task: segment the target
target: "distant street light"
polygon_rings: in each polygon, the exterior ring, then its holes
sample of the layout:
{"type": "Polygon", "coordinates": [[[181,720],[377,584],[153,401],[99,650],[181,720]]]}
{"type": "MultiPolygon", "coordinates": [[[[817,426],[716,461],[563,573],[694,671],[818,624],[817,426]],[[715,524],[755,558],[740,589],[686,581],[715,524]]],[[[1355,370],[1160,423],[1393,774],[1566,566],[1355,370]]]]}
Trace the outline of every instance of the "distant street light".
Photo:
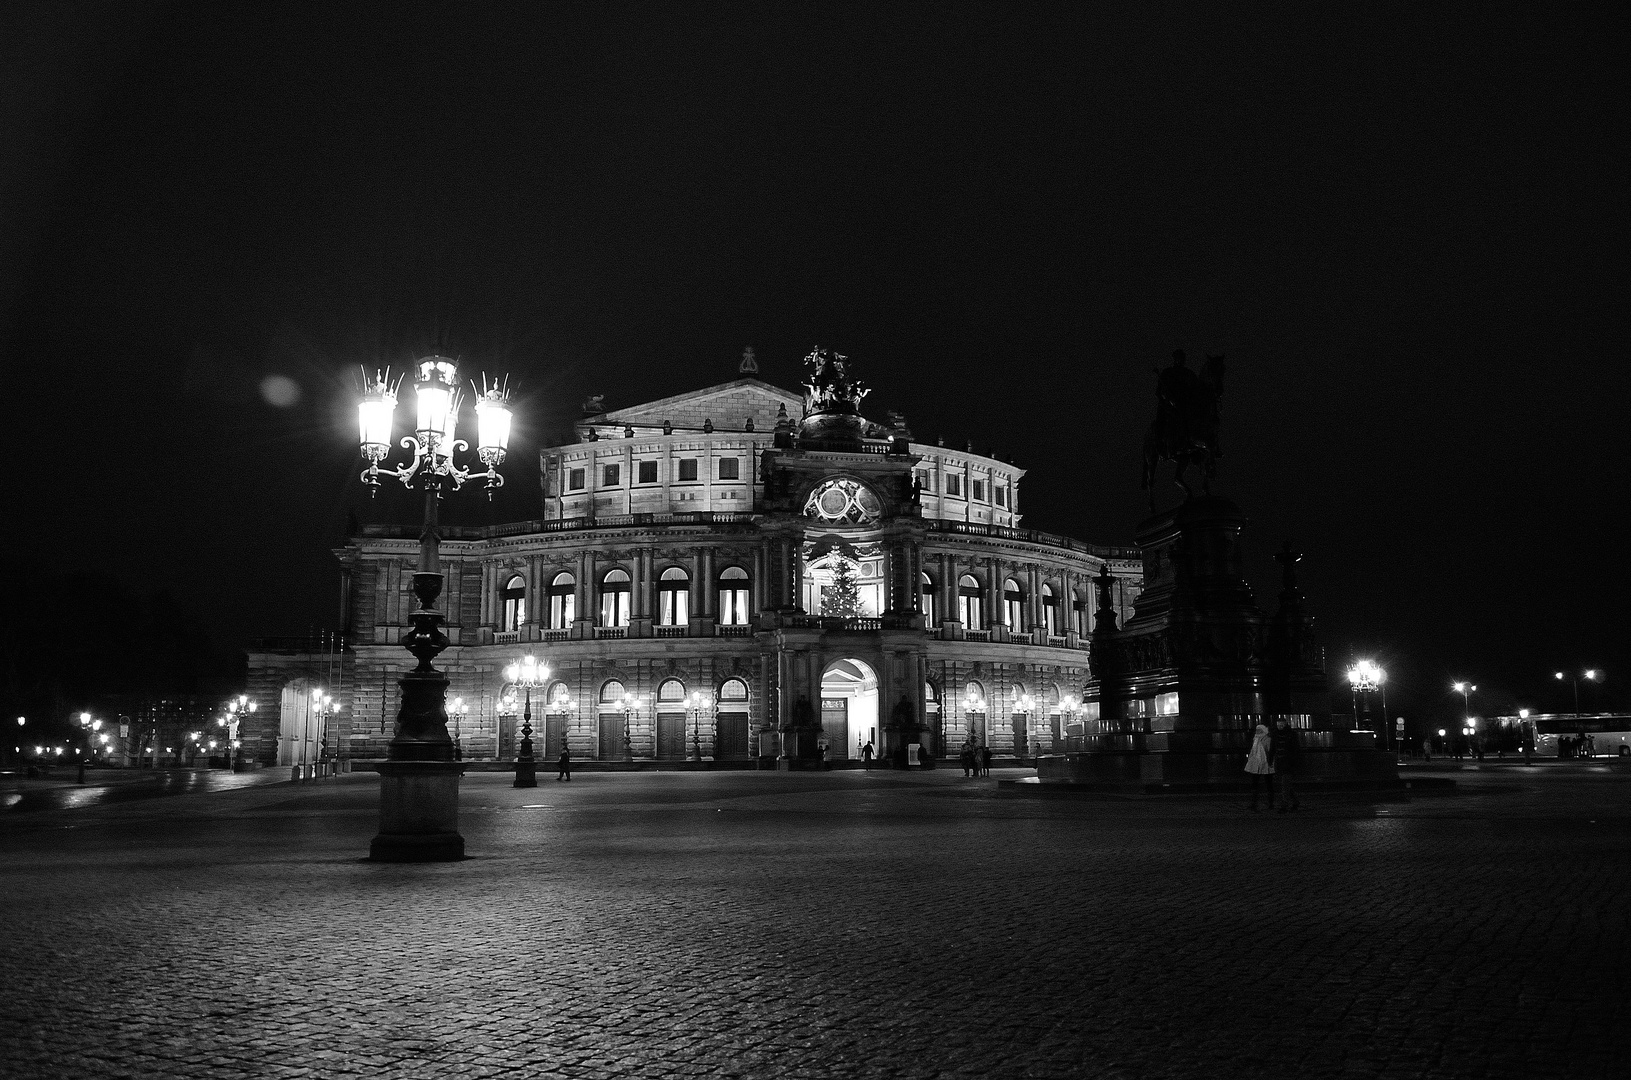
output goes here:
{"type": "MultiPolygon", "coordinates": [[[[692,714],[693,724],[693,760],[700,761],[702,756],[700,750],[700,718],[704,709],[708,707],[712,701],[711,695],[695,689],[688,698],[688,705],[692,714]]],[[[720,751],[716,748],[716,760],[720,751]]]]}
{"type": "Polygon", "coordinates": [[[527,655],[517,662],[513,662],[504,670],[507,681],[523,688],[525,697],[521,742],[516,764],[514,787],[521,788],[536,787],[536,770],[530,723],[530,691],[548,680],[551,670],[546,666],[540,666],[534,656],[527,655]]]}
{"type": "Polygon", "coordinates": [[[631,721],[638,713],[643,703],[644,699],[642,695],[626,692],[620,702],[624,718],[624,750],[625,760],[633,761],[631,731],[631,721]]]}
{"type": "Polygon", "coordinates": [[[365,380],[358,410],[361,455],[370,464],[360,477],[375,495],[383,471],[425,494],[417,571],[413,576],[413,590],[421,606],[408,615],[413,627],[401,640],[418,664],[400,681],[402,696],[396,731],[381,767],[381,828],[370,847],[370,858],[379,861],[445,861],[464,858],[464,843],[457,827],[458,783],[463,771],[447,729],[446,694],[449,679],[431,663],[449,644],[441,626],[444,616],[433,607],[444,586],[439,557],[439,506],[444,493],[482,476],[489,497],[504,482],[496,469],[505,459],[511,424],[508,387],[496,381],[480,390],[475,406],[478,430],[477,451],[486,473],[468,471],[454,463],[454,452],[468,449],[468,443],[455,437],[461,398],[456,363],[438,354],[418,361],[415,378],[416,417],[413,432],[399,443],[413,455],[407,464],[382,471],[380,465],[390,454],[399,379],[393,384],[388,371],[365,380]]]}
{"type": "Polygon", "coordinates": [[[1579,691],[1579,684],[1581,679],[1593,682],[1600,682],[1604,677],[1604,673],[1596,669],[1587,669],[1577,675],[1558,671],[1554,673],[1554,677],[1561,682],[1566,678],[1572,680],[1574,696],[1574,714],[1577,718],[1580,714],[1579,691]]]}

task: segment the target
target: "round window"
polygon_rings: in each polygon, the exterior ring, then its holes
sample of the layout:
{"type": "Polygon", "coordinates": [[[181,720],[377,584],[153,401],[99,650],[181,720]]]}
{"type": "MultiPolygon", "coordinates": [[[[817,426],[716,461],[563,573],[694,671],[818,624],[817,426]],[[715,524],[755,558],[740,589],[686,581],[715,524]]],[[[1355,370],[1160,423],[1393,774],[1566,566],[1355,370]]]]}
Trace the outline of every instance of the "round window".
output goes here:
{"type": "Polygon", "coordinates": [[[876,521],[882,514],[882,503],[869,488],[857,481],[849,479],[833,479],[815,488],[807,501],[804,512],[807,517],[837,524],[864,524],[876,521]]]}

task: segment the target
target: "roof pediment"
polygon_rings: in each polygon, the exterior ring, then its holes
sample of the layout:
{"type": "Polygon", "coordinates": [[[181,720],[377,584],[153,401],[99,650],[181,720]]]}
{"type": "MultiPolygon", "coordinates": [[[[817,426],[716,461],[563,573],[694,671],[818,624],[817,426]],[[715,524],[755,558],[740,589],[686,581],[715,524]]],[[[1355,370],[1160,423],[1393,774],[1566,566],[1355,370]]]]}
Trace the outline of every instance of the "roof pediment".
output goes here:
{"type": "Polygon", "coordinates": [[[796,420],[802,412],[803,396],[754,378],[740,378],[726,383],[586,417],[577,422],[580,431],[599,426],[661,427],[665,421],[677,428],[700,428],[705,420],[711,420],[716,427],[739,430],[752,418],[756,430],[767,431],[774,429],[779,408],[785,407],[789,416],[796,420]]]}

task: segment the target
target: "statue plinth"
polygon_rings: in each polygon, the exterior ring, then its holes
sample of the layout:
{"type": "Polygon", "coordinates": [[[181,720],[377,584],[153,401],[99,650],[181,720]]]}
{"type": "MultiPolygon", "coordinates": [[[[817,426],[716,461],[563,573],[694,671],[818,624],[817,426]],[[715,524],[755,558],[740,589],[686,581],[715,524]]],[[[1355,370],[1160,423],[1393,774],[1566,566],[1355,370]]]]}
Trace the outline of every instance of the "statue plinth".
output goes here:
{"type": "Polygon", "coordinates": [[[1376,750],[1374,733],[1333,730],[1322,654],[1291,577],[1277,613],[1268,617],[1257,605],[1245,576],[1240,539],[1248,520],[1236,505],[1223,498],[1197,497],[1139,524],[1135,537],[1143,557],[1146,584],[1124,629],[1102,616],[1090,640],[1091,674],[1083,693],[1090,712],[1081,752],[1042,757],[1038,769],[1041,780],[1129,791],[1245,785],[1244,761],[1255,725],[1285,716],[1299,730],[1303,753],[1297,780],[1317,784],[1397,784],[1397,771],[1392,756],[1376,750]]]}

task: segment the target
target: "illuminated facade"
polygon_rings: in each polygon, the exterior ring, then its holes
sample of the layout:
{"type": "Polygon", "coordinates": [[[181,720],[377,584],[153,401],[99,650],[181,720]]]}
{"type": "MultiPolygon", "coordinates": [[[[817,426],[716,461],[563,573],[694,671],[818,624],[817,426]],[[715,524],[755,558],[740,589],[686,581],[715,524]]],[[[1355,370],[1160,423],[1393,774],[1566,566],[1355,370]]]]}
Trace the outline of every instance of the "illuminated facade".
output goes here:
{"type": "MultiPolygon", "coordinates": [[[[466,761],[513,758],[519,735],[502,669],[523,654],[535,655],[553,674],[532,699],[535,741],[545,761],[569,744],[576,758],[651,761],[697,758],[790,766],[859,757],[868,740],[881,756],[916,743],[940,756],[971,740],[1008,756],[1062,748],[1077,720],[1095,601],[1092,580],[1106,565],[1115,579],[1115,608],[1126,618],[1143,578],[1137,550],[1094,546],[1021,527],[1020,468],[970,451],[917,443],[898,415],[882,426],[860,415],[864,387],[850,377],[844,357],[817,351],[802,394],[749,377],[613,412],[590,400],[572,443],[541,450],[542,516],[491,527],[444,527],[441,547],[450,648],[437,661],[450,678],[451,723],[466,761]]],[[[324,727],[322,754],[359,759],[383,757],[396,711],[418,530],[366,525],[341,548],[348,652],[326,688],[342,705],[324,727]]],[[[248,739],[261,759],[291,762],[306,696],[320,687],[299,654],[267,650],[251,652],[251,694],[276,705],[248,739]]]]}

